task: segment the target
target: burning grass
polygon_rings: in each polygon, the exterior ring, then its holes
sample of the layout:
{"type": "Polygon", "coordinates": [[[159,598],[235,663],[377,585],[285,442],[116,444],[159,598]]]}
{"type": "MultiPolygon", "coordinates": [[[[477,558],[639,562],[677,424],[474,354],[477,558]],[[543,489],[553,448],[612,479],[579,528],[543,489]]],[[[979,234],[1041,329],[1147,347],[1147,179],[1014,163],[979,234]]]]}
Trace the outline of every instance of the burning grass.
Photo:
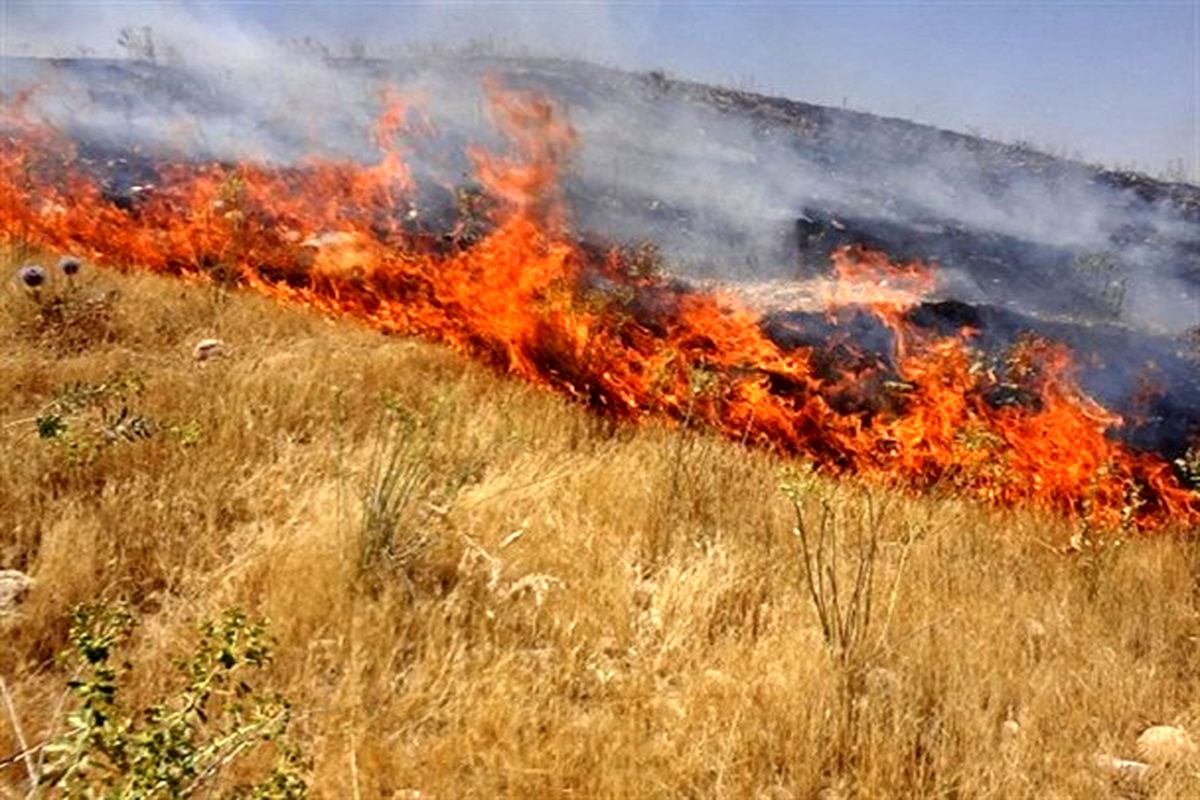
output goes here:
{"type": "MultiPolygon", "coordinates": [[[[345,325],[243,293],[151,275],[88,269],[79,291],[118,294],[110,339],[65,355],[50,341],[16,335],[34,301],[15,281],[4,284],[0,310],[0,566],[25,570],[36,580],[17,613],[1,616],[0,667],[28,740],[43,738],[67,676],[51,657],[66,644],[69,608],[89,599],[127,599],[140,621],[130,642],[129,707],[138,708],[173,689],[172,658],[189,649],[195,624],[234,604],[272,620],[277,657],[260,680],[293,702],[292,735],[313,764],[309,780],[315,797],[654,796],[772,797],[891,796],[1121,797],[1130,789],[1094,768],[1096,751],[1133,759],[1139,732],[1155,723],[1199,729],[1200,554],[1190,537],[1114,538],[1046,514],[991,509],[951,495],[920,499],[856,481],[832,481],[793,459],[739,446],[695,427],[617,424],[435,346],[345,325]],[[152,424],[151,433],[78,453],[39,433],[36,419],[99,386],[152,424]],[[872,549],[871,612],[843,637],[825,634],[806,581],[797,519],[836,556],[846,602],[852,595],[858,555],[872,549]],[[224,353],[199,362],[194,342],[214,336],[227,343],[224,353]]],[[[1132,790],[1159,797],[1193,797],[1200,785],[1186,766],[1155,772],[1132,790]]],[[[18,760],[0,767],[1,792],[21,797],[26,775],[18,760]]],[[[0,724],[0,759],[18,750],[11,730],[0,724]]],[[[92,410],[64,420],[91,431],[92,410]]]]}
{"type": "Polygon", "coordinates": [[[892,264],[883,254],[857,249],[840,251],[824,334],[816,341],[790,347],[768,333],[759,316],[728,294],[694,290],[651,274],[626,252],[589,247],[573,239],[556,187],[576,139],[559,110],[542,96],[488,85],[493,121],[510,143],[507,153],[468,150],[491,209],[486,230],[460,218],[446,238],[412,229],[403,137],[425,127],[399,98],[389,94],[374,136],[382,154],[377,165],[320,162],[295,166],[157,163],[158,184],[133,199],[114,200],[99,181],[75,166],[72,144],[9,104],[7,125],[14,133],[0,150],[0,230],[10,238],[85,254],[101,262],[250,288],[269,297],[366,321],[384,331],[420,334],[622,420],[670,419],[703,424],[738,441],[813,460],[830,472],[862,474],[921,489],[948,488],[997,504],[1043,508],[1105,528],[1157,530],[1200,520],[1200,502],[1163,457],[1130,449],[1107,435],[1123,421],[1079,390],[1070,352],[1049,342],[1027,338],[1008,353],[979,353],[971,347],[971,329],[943,336],[920,329],[905,315],[938,280],[924,264],[892,264]],[[869,350],[853,339],[853,320],[865,315],[881,326],[887,340],[869,350]]]}

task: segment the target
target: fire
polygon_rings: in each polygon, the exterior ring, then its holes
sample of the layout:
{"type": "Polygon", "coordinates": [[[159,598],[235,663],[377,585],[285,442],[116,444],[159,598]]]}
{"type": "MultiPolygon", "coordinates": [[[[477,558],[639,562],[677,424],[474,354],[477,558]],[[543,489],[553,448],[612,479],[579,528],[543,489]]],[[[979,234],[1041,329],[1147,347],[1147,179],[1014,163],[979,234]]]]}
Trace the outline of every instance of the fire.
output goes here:
{"type": "Polygon", "coordinates": [[[1131,450],[1105,435],[1121,421],[1078,389],[1069,351],[1030,337],[997,362],[971,348],[971,331],[937,337],[908,323],[906,313],[936,285],[936,273],[922,264],[894,264],[881,253],[852,248],[835,255],[836,278],[824,299],[834,334],[815,345],[785,346],[767,333],[761,317],[727,293],[698,291],[634,270],[618,250],[602,251],[572,239],[558,187],[577,135],[553,104],[537,94],[509,90],[492,80],[486,86],[492,119],[511,146],[503,155],[472,147],[468,154],[492,204],[486,234],[474,240],[435,236],[404,226],[414,182],[405,162],[404,134],[430,128],[404,99],[390,92],[373,137],[382,154],[376,165],[314,160],[298,166],[180,162],[156,164],[157,184],[129,202],[117,202],[82,168],[67,138],[29,118],[20,102],[1,109],[7,136],[0,144],[0,232],[5,238],[76,253],[119,268],[138,268],[200,280],[226,280],[274,298],[365,321],[383,330],[425,336],[607,414],[633,421],[656,416],[705,425],[733,438],[812,460],[830,471],[861,474],[918,488],[947,487],[997,505],[1036,507],[1108,527],[1130,522],[1145,530],[1200,521],[1200,497],[1182,486],[1163,458],[1131,450]],[[887,354],[865,352],[840,331],[853,314],[873,314],[892,335],[887,354]]]}

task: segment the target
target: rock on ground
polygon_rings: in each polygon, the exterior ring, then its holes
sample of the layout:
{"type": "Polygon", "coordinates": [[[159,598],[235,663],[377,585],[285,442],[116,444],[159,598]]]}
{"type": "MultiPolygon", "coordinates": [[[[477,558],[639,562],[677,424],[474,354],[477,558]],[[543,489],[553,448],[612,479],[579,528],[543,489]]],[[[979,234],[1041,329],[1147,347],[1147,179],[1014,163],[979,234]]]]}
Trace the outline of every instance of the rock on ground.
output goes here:
{"type": "Polygon", "coordinates": [[[1148,728],[1137,739],[1137,750],[1140,758],[1155,766],[1190,763],[1196,761],[1198,753],[1197,745],[1184,729],[1173,726],[1162,725],[1148,728]]]}
{"type": "Polygon", "coordinates": [[[32,583],[32,578],[17,570],[0,570],[0,613],[14,609],[24,597],[32,583]]]}

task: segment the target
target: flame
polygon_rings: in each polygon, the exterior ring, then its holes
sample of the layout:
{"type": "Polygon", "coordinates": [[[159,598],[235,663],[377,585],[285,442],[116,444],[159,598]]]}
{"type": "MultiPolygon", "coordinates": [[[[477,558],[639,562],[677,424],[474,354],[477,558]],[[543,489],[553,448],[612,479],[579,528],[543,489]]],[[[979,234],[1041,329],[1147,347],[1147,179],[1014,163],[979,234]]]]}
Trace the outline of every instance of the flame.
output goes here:
{"type": "Polygon", "coordinates": [[[767,336],[761,318],[730,293],[692,290],[667,279],[642,275],[617,250],[602,252],[573,240],[557,186],[578,137],[555,106],[539,94],[509,90],[492,78],[485,85],[492,120],[510,145],[508,153],[468,150],[477,178],[493,202],[488,232],[478,239],[449,241],[406,229],[402,223],[413,187],[404,136],[428,129],[411,103],[389,91],[373,136],[382,153],[376,165],[314,160],[299,166],[178,162],[157,164],[158,183],[131,202],[116,203],[80,165],[68,139],[29,117],[23,102],[7,103],[0,119],[7,133],[0,146],[0,236],[87,256],[99,262],[204,280],[226,279],[272,298],[366,321],[383,330],[425,336],[608,414],[634,421],[653,416],[701,424],[742,441],[810,458],[830,471],[862,474],[918,488],[947,487],[997,505],[1035,507],[1108,527],[1131,523],[1146,531],[1200,521],[1200,497],[1182,486],[1165,461],[1154,454],[1136,452],[1105,436],[1121,420],[1080,391],[1067,349],[1032,337],[1021,342],[998,364],[971,348],[971,331],[940,338],[909,325],[904,314],[936,286],[936,272],[922,263],[895,264],[880,253],[852,247],[834,254],[836,279],[824,298],[829,321],[867,309],[892,333],[889,358],[876,357],[837,335],[819,346],[787,347],[767,336]],[[997,402],[1007,391],[1021,402],[997,402]]]}

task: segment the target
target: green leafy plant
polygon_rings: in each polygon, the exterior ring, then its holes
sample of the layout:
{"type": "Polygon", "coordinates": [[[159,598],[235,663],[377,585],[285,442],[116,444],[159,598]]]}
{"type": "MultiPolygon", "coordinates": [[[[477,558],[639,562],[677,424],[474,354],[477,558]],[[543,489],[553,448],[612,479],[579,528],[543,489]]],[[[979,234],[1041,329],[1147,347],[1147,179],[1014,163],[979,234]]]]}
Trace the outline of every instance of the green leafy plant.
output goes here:
{"type": "Polygon", "coordinates": [[[62,657],[75,670],[67,691],[73,701],[65,719],[65,730],[47,742],[31,776],[31,797],[120,798],[139,800],[191,797],[204,790],[207,796],[280,800],[306,796],[305,761],[286,735],[291,711],[287,700],[276,694],[255,690],[248,681],[248,674],[263,668],[270,660],[269,641],[263,621],[250,621],[242,611],[229,608],[219,620],[203,623],[193,652],[178,663],[182,687],[144,708],[131,710],[122,703],[130,665],[117,657],[133,625],[130,613],[123,607],[89,604],[77,607],[72,614],[69,649],[62,657]],[[240,782],[218,795],[218,778],[233,765],[273,746],[277,756],[268,774],[253,782],[240,782]]]}
{"type": "Polygon", "coordinates": [[[143,384],[139,376],[132,374],[117,374],[102,382],[76,382],[62,386],[52,401],[45,406],[35,420],[39,438],[58,443],[73,462],[88,462],[104,447],[120,442],[132,442],[152,436],[157,429],[153,420],[132,410],[133,400],[143,392],[143,384]]]}

